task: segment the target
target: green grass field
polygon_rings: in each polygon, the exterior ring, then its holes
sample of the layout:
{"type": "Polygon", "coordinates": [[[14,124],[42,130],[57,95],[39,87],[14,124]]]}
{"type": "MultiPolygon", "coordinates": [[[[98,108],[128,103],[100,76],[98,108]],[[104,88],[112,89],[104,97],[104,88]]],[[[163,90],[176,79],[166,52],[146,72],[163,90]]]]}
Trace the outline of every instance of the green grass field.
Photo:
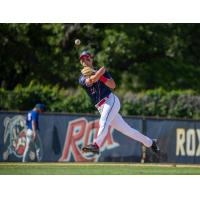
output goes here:
{"type": "Polygon", "coordinates": [[[167,165],[155,164],[147,164],[125,163],[0,163],[0,174],[3,175],[200,175],[200,165],[175,165],[171,164],[167,165]]]}

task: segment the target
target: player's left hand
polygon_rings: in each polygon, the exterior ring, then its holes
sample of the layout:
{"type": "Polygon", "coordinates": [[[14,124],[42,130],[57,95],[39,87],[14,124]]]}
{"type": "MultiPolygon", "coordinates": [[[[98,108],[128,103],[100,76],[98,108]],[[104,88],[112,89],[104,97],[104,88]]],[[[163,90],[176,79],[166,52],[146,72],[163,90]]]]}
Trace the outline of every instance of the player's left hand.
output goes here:
{"type": "Polygon", "coordinates": [[[81,71],[81,72],[84,76],[89,77],[94,74],[95,74],[96,71],[92,68],[90,67],[84,67],[81,71]]]}

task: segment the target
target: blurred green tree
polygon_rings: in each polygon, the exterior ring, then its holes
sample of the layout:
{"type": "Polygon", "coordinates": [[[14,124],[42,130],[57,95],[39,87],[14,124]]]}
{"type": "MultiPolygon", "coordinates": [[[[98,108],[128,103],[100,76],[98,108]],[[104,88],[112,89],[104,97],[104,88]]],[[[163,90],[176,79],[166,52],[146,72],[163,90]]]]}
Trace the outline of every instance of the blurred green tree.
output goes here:
{"type": "Polygon", "coordinates": [[[144,90],[161,87],[167,90],[178,89],[192,89],[200,92],[200,82],[197,80],[200,75],[200,60],[199,56],[200,44],[199,38],[200,34],[200,28],[199,24],[0,24],[0,84],[2,88],[11,90],[19,83],[23,86],[28,85],[33,80],[42,84],[49,84],[53,85],[58,84],[63,87],[71,88],[69,87],[77,88],[78,84],[78,77],[80,73],[80,66],[78,56],[79,52],[85,48],[89,49],[95,56],[95,65],[99,66],[104,65],[108,68],[117,82],[119,90],[129,91],[130,90],[138,92],[144,90]],[[74,39],[80,38],[83,45],[79,48],[74,47],[74,39]]]}

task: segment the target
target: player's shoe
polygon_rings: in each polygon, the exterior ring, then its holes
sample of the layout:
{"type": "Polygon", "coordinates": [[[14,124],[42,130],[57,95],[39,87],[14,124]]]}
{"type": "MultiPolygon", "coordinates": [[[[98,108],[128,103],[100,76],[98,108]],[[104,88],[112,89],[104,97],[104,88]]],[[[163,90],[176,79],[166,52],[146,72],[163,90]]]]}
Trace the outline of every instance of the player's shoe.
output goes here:
{"type": "Polygon", "coordinates": [[[82,148],[82,150],[84,153],[91,152],[95,154],[99,154],[99,147],[95,144],[90,144],[82,148]]]}
{"type": "Polygon", "coordinates": [[[152,151],[157,154],[158,153],[160,152],[160,149],[157,143],[157,140],[155,139],[151,140],[153,141],[151,148],[152,151]]]}

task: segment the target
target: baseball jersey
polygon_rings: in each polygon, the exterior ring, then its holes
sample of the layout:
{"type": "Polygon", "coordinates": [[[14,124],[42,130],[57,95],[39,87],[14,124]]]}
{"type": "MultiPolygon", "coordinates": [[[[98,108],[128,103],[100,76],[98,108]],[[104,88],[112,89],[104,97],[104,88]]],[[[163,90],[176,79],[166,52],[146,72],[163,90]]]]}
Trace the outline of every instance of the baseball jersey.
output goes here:
{"type": "MultiPolygon", "coordinates": [[[[86,77],[81,74],[79,80],[79,84],[85,89],[91,100],[94,105],[95,105],[102,99],[109,95],[111,92],[110,88],[106,86],[103,82],[99,81],[96,82],[89,86],[87,86],[85,80],[86,82],[86,77]]],[[[113,78],[109,75],[111,74],[106,71],[103,76],[109,79],[113,78]]]]}
{"type": "Polygon", "coordinates": [[[36,111],[32,110],[33,111],[29,111],[26,118],[26,124],[27,128],[32,130],[32,121],[35,121],[36,125],[36,130],[39,130],[39,122],[38,124],[39,115],[36,111]]]}

